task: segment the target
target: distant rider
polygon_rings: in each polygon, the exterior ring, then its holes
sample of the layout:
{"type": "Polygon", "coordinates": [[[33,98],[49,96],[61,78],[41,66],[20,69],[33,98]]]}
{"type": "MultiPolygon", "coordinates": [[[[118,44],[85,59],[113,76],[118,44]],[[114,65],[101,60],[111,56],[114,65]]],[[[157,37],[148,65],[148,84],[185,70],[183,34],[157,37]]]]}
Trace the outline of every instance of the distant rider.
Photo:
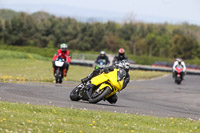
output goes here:
{"type": "Polygon", "coordinates": [[[97,58],[95,62],[96,63],[98,63],[99,60],[102,59],[106,61],[106,65],[110,64],[110,61],[108,57],[105,52],[106,51],[101,51],[99,56],[97,58]]]}
{"type": "Polygon", "coordinates": [[[115,64],[120,61],[124,60],[128,60],[128,58],[125,54],[125,50],[122,48],[120,48],[118,52],[119,52],[117,56],[116,54],[113,60],[112,64],[115,64]]]}
{"type": "Polygon", "coordinates": [[[173,79],[175,77],[175,73],[177,65],[181,65],[183,68],[183,78],[186,73],[186,66],[184,62],[184,60],[183,62],[181,58],[177,58],[173,65],[173,69],[172,67],[173,71],[173,79]]]}
{"type": "Polygon", "coordinates": [[[68,46],[66,43],[62,43],[60,46],[60,49],[57,50],[57,54],[54,55],[52,61],[53,59],[52,64],[53,62],[54,74],[55,72],[55,68],[56,68],[55,64],[55,60],[60,57],[65,60],[64,66],[65,70],[65,77],[67,74],[67,72],[69,68],[69,64],[71,61],[70,55],[69,54],[69,50],[67,50],[68,46]]]}
{"type": "MultiPolygon", "coordinates": [[[[96,69],[85,78],[82,79],[81,82],[84,83],[88,82],[90,80],[94,77],[99,75],[104,72],[107,73],[112,72],[110,71],[114,71],[115,68],[120,69],[124,69],[126,71],[126,75],[124,79],[123,86],[122,90],[123,89],[126,87],[130,80],[130,77],[128,71],[129,73],[130,63],[128,61],[124,60],[122,61],[118,64],[114,65],[101,69],[96,69]]],[[[116,103],[118,98],[116,94],[115,92],[115,94],[108,98],[106,100],[112,104],[116,103]]],[[[87,90],[92,89],[96,86],[92,84],[88,84],[90,85],[86,86],[89,89],[87,90]]]]}

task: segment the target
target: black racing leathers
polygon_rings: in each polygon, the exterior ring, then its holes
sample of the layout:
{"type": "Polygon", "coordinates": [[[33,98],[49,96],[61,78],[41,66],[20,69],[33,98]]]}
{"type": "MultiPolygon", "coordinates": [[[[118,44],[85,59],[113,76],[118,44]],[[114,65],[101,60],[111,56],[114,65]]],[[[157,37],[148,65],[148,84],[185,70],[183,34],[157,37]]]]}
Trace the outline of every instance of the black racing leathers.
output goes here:
{"type": "Polygon", "coordinates": [[[108,56],[104,55],[104,56],[99,55],[96,60],[95,63],[98,63],[98,60],[102,59],[106,61],[106,64],[110,64],[110,60],[109,60],[108,56]]]}
{"type": "Polygon", "coordinates": [[[123,60],[128,60],[128,58],[129,57],[125,56],[125,54],[118,54],[117,56],[116,54],[112,62],[113,65],[118,63],[119,62],[123,60]]]}

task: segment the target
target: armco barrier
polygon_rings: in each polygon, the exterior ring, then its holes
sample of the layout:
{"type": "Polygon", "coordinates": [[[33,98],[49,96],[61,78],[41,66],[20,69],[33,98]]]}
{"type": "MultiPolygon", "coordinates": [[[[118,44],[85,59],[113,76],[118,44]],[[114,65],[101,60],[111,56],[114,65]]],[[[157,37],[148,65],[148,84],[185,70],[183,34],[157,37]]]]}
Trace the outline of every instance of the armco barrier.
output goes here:
{"type": "Polygon", "coordinates": [[[94,63],[94,61],[90,61],[78,60],[72,60],[70,64],[73,65],[87,66],[92,67],[94,63]]]}
{"type": "MultiPolygon", "coordinates": [[[[131,65],[130,69],[133,70],[138,70],[151,71],[155,71],[168,72],[172,72],[172,68],[166,67],[157,67],[153,66],[139,65],[131,65]]],[[[189,75],[200,75],[200,71],[198,70],[193,70],[189,69],[191,70],[187,70],[186,74],[189,75]]]]}
{"type": "MultiPolygon", "coordinates": [[[[141,65],[131,64],[130,69],[131,70],[138,70],[151,71],[155,71],[168,72],[172,72],[172,68],[166,67],[158,67],[145,65],[141,65]]],[[[70,64],[73,65],[77,65],[84,66],[93,67],[94,63],[94,61],[78,60],[72,60],[70,64]]],[[[187,75],[200,75],[200,71],[198,70],[193,70],[189,69],[191,70],[187,70],[187,75]]]]}

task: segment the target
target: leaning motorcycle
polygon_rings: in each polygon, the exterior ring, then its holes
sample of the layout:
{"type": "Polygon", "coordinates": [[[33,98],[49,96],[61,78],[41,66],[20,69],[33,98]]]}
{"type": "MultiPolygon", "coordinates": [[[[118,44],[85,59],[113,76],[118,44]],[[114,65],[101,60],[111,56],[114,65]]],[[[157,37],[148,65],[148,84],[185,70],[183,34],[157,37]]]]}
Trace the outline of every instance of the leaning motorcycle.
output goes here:
{"type": "Polygon", "coordinates": [[[180,84],[181,84],[181,83],[183,79],[183,67],[181,65],[178,65],[176,66],[175,75],[174,79],[175,77],[175,83],[180,84]]]}
{"type": "Polygon", "coordinates": [[[62,83],[63,79],[63,78],[65,75],[65,73],[66,69],[64,68],[65,60],[60,57],[56,59],[55,62],[55,69],[54,74],[56,82],[57,83],[62,83]]]}
{"type": "Polygon", "coordinates": [[[70,99],[73,101],[78,101],[80,100],[89,101],[89,103],[97,103],[101,101],[102,100],[106,100],[117,92],[122,90],[123,86],[124,79],[126,75],[126,71],[122,69],[113,69],[115,70],[108,73],[103,72],[103,73],[97,76],[92,78],[91,80],[86,83],[81,83],[72,90],[70,94],[70,99]],[[87,89],[87,86],[90,84],[97,86],[92,89],[87,89]]]}

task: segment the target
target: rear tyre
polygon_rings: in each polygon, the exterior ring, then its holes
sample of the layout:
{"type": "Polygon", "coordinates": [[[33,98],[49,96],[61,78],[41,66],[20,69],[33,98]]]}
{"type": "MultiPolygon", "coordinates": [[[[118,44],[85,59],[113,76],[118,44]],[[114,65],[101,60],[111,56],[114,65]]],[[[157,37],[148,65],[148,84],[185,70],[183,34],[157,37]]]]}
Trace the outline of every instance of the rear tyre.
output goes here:
{"type": "Polygon", "coordinates": [[[182,80],[179,78],[178,77],[175,81],[176,83],[180,85],[182,80]]]}
{"type": "Polygon", "coordinates": [[[104,89],[100,92],[96,92],[95,90],[91,96],[91,99],[89,99],[89,103],[93,103],[94,104],[104,99],[111,91],[110,87],[105,87],[105,89],[104,89]]]}
{"type": "Polygon", "coordinates": [[[181,84],[181,80],[177,80],[176,83],[180,85],[181,84]]]}

